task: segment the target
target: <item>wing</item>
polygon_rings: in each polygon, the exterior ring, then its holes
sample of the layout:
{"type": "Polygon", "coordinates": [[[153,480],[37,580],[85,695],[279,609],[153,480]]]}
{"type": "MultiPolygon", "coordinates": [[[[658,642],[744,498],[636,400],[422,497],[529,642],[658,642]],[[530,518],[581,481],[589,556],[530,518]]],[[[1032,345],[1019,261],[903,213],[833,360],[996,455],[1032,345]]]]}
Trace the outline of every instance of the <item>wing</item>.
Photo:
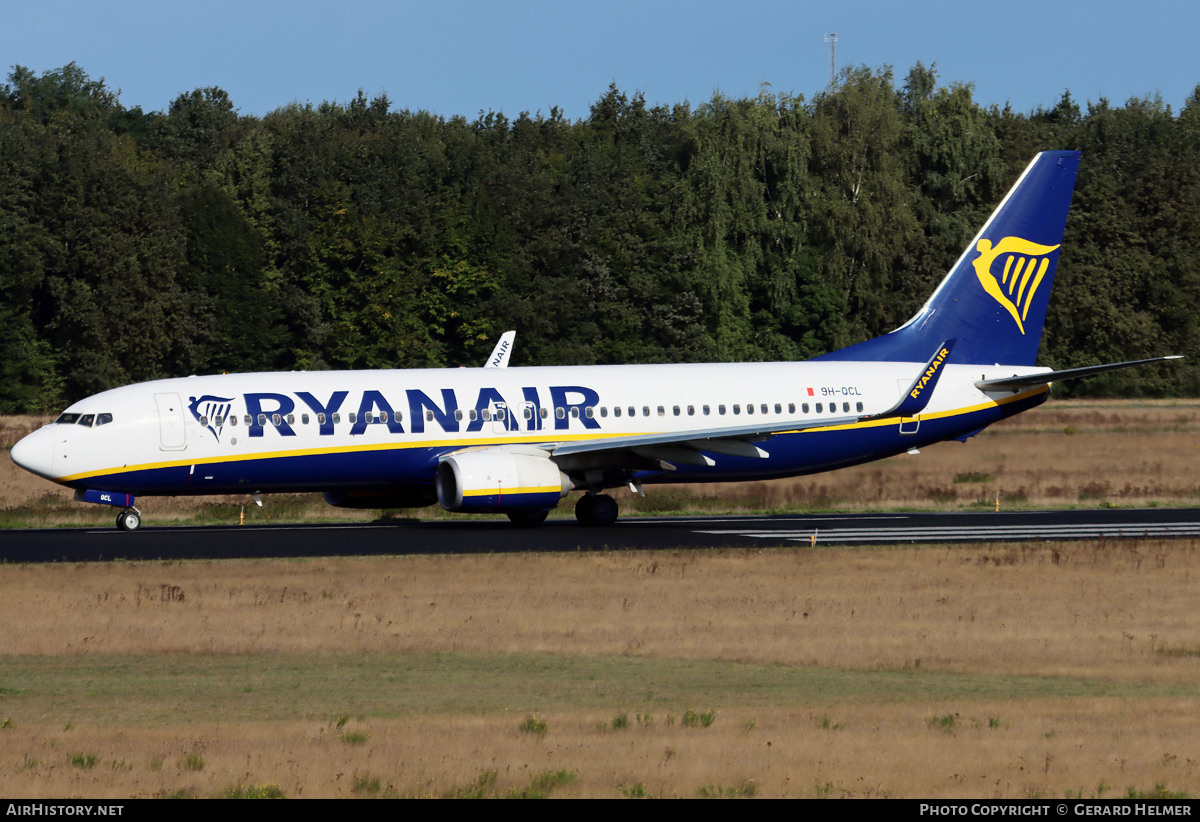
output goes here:
{"type": "Polygon", "coordinates": [[[707,466],[715,466],[715,461],[702,452],[765,459],[770,453],[758,444],[777,434],[817,428],[835,427],[860,421],[863,417],[858,415],[830,418],[780,421],[733,427],[706,428],[650,434],[623,435],[550,445],[546,446],[552,459],[569,471],[589,466],[640,469],[674,470],[674,463],[707,466]]]}
{"type": "Polygon", "coordinates": [[[916,416],[926,408],[956,341],[951,339],[938,344],[924,367],[896,404],[884,412],[851,416],[796,419],[752,424],[633,435],[620,435],[544,446],[552,460],[569,473],[591,472],[611,483],[615,480],[612,474],[637,470],[675,470],[677,464],[711,467],[717,463],[709,454],[762,459],[770,458],[768,439],[777,434],[843,426],[863,421],[916,416]]]}

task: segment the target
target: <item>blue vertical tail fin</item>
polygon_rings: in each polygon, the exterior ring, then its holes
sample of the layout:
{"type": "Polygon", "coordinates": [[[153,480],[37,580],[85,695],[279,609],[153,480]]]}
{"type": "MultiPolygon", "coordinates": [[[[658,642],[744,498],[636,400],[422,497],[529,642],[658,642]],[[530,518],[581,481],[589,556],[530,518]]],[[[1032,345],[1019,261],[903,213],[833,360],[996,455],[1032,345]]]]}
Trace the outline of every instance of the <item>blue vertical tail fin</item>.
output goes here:
{"type": "Polygon", "coordinates": [[[953,338],[958,341],[953,353],[954,363],[981,364],[1031,365],[1035,363],[1080,159],[1078,151],[1047,151],[1036,156],[922,308],[907,323],[890,333],[823,356],[818,360],[924,362],[941,341],[953,338]]]}

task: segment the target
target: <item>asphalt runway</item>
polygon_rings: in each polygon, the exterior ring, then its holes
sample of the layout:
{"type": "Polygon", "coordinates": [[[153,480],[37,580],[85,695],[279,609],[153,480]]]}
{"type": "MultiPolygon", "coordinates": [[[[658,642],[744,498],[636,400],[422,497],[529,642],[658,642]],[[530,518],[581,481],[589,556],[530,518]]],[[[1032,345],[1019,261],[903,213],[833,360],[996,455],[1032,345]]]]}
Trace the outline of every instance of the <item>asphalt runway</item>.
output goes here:
{"type": "Polygon", "coordinates": [[[1108,509],[1080,511],[1034,512],[917,513],[630,518],[607,528],[583,527],[570,520],[550,521],[539,527],[517,528],[501,517],[493,521],[395,521],[373,524],[344,524],[165,527],[145,526],[135,533],[120,532],[113,528],[0,531],[0,562],[77,562],[149,559],[197,559],[501,552],[744,548],[788,546],[808,550],[834,545],[881,545],[1144,538],[1193,539],[1200,537],[1200,509],[1108,509]]]}

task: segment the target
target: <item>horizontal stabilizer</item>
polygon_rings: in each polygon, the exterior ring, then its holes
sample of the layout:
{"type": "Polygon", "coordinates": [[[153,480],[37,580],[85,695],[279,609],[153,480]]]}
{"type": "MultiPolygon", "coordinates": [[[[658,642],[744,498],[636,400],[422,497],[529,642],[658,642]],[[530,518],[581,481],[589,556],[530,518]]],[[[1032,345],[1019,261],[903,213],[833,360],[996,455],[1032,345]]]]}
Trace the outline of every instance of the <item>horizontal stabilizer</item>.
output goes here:
{"type": "Polygon", "coordinates": [[[1017,390],[1045,385],[1052,382],[1089,376],[1135,366],[1171,360],[1182,359],[1182,356],[1174,355],[1140,360],[1106,364],[1055,371],[1049,371],[1036,374],[978,381],[975,384],[976,388],[985,391],[1017,390]]]}

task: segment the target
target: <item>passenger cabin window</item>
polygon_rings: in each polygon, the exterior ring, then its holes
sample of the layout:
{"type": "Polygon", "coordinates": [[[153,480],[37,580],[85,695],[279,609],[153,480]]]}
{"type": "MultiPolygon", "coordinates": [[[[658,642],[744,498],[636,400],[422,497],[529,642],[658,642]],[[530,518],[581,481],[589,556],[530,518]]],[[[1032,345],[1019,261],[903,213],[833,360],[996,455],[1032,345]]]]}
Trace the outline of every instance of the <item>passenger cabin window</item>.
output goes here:
{"type": "Polygon", "coordinates": [[[621,417],[622,413],[622,409],[619,407],[614,407],[613,411],[614,417],[621,417]]]}

